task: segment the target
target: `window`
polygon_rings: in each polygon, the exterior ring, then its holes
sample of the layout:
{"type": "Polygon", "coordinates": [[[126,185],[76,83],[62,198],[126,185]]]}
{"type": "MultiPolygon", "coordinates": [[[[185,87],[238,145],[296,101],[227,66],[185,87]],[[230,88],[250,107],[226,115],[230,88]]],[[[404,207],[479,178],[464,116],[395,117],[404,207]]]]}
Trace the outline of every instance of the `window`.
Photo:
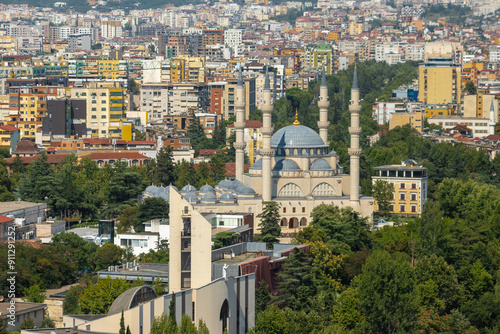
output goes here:
{"type": "Polygon", "coordinates": [[[96,115],[92,115],[91,117],[92,119],[96,119],[96,115]]]}
{"type": "Polygon", "coordinates": [[[417,194],[415,193],[411,193],[411,201],[417,201],[417,194]]]}
{"type": "Polygon", "coordinates": [[[405,189],[405,183],[401,183],[400,185],[400,189],[405,189]]]}
{"type": "Polygon", "coordinates": [[[400,193],[400,200],[404,201],[406,198],[405,194],[406,195],[405,193],[400,193]]]}
{"type": "Polygon", "coordinates": [[[417,189],[417,187],[415,183],[412,183],[411,185],[411,189],[417,189]]]}
{"type": "Polygon", "coordinates": [[[302,213],[305,213],[305,207],[302,207],[302,213]]]}
{"type": "Polygon", "coordinates": [[[394,212],[394,204],[390,204],[389,209],[390,212],[394,212]]]}
{"type": "Polygon", "coordinates": [[[400,212],[402,212],[402,213],[406,211],[405,206],[406,205],[402,204],[400,206],[400,212]]]}
{"type": "Polygon", "coordinates": [[[104,107],[100,109],[102,110],[100,111],[106,111],[106,108],[104,107]]]}
{"type": "Polygon", "coordinates": [[[293,214],[294,213],[296,212],[296,208],[294,206],[292,209],[293,214]]]}
{"type": "Polygon", "coordinates": [[[96,111],[96,108],[94,107],[93,106],[92,111],[96,111]]]}
{"type": "Polygon", "coordinates": [[[411,205],[411,211],[412,213],[416,213],[416,205],[411,205]]]}
{"type": "Polygon", "coordinates": [[[283,209],[283,213],[286,213],[286,208],[284,207],[283,209]]]}
{"type": "Polygon", "coordinates": [[[106,119],[106,115],[101,115],[102,120],[103,119],[106,119]]]}

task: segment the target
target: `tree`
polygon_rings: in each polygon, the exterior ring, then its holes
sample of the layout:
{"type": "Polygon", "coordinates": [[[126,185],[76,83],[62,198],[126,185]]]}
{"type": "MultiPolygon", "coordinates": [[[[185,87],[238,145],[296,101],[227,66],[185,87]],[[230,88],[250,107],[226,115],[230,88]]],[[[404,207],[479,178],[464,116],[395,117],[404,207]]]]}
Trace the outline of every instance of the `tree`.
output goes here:
{"type": "Polygon", "coordinates": [[[69,231],[65,232],[59,233],[52,237],[51,245],[56,249],[65,255],[66,258],[71,260],[75,265],[78,271],[77,274],[88,271],[93,271],[95,266],[93,260],[94,255],[98,247],[95,243],[86,241],[75,233],[69,231]]]}
{"type": "Polygon", "coordinates": [[[30,287],[25,293],[25,298],[24,298],[27,302],[36,303],[43,303],[45,300],[46,296],[45,291],[40,288],[38,284],[35,284],[30,287]]]}
{"type": "Polygon", "coordinates": [[[144,226],[142,223],[153,219],[162,218],[168,218],[169,210],[169,206],[168,202],[164,199],[159,197],[148,197],[138,206],[136,211],[137,217],[133,223],[135,232],[144,232],[144,226]]]}
{"type": "Polygon", "coordinates": [[[288,307],[294,310],[303,310],[307,311],[311,309],[313,298],[316,294],[317,290],[317,286],[315,276],[315,272],[312,267],[312,259],[305,253],[301,250],[295,248],[287,262],[283,265],[283,269],[279,274],[280,283],[279,284],[279,294],[276,298],[277,304],[280,308],[284,307],[288,307]]]}
{"type": "Polygon", "coordinates": [[[162,185],[167,186],[174,182],[175,179],[173,157],[173,148],[170,146],[166,146],[161,149],[158,153],[156,157],[156,162],[154,166],[153,175],[153,184],[158,185],[162,185]]]}
{"type": "Polygon", "coordinates": [[[28,317],[21,323],[20,328],[21,330],[26,329],[34,329],[35,327],[34,320],[32,318],[28,317]]]}
{"type": "Polygon", "coordinates": [[[355,211],[350,208],[340,208],[334,205],[320,204],[313,209],[311,213],[312,219],[311,226],[323,231],[325,234],[325,239],[328,241],[333,240],[347,244],[351,249],[353,251],[358,251],[364,249],[369,249],[371,246],[371,238],[367,219],[362,217],[355,211]]]}
{"type": "Polygon", "coordinates": [[[119,334],[126,334],[125,324],[124,319],[124,312],[122,309],[120,323],[120,327],[119,334]]]}
{"type": "Polygon", "coordinates": [[[427,254],[434,254],[439,253],[442,240],[445,234],[445,229],[439,203],[432,200],[429,200],[425,203],[420,222],[419,233],[423,251],[427,254]]]}
{"type": "Polygon", "coordinates": [[[126,334],[131,334],[131,331],[128,325],[127,324],[126,334]]]}
{"type": "Polygon", "coordinates": [[[118,296],[130,288],[130,284],[124,279],[113,279],[108,276],[107,278],[97,280],[95,284],[91,284],[86,288],[81,296],[80,295],[79,301],[81,309],[84,314],[107,314],[109,308],[118,296]]]}
{"type": "Polygon", "coordinates": [[[255,300],[256,314],[258,315],[259,312],[264,311],[271,300],[271,295],[269,292],[269,288],[266,282],[266,281],[263,280],[258,283],[258,287],[255,291],[255,300]]]}
{"type": "Polygon", "coordinates": [[[122,214],[121,214],[118,226],[117,233],[124,233],[128,231],[133,225],[137,218],[137,206],[129,206],[123,210],[122,214]]]}
{"type": "Polygon", "coordinates": [[[238,237],[238,235],[233,232],[229,232],[223,231],[218,233],[217,233],[213,239],[213,249],[216,249],[228,246],[232,244],[238,237]]]}
{"type": "Polygon", "coordinates": [[[47,317],[44,318],[41,323],[40,328],[56,328],[55,323],[51,318],[47,316],[47,317]]]}
{"type": "Polygon", "coordinates": [[[196,184],[196,172],[193,163],[183,159],[175,165],[175,174],[177,178],[175,185],[178,189],[182,189],[185,186],[189,184],[196,184]]]}
{"type": "Polygon", "coordinates": [[[138,84],[137,84],[133,78],[130,78],[128,81],[128,85],[127,87],[129,91],[130,92],[135,95],[139,94],[140,92],[140,88],[138,84]]]}
{"type": "Polygon", "coordinates": [[[382,180],[375,180],[373,187],[373,196],[378,206],[378,211],[385,215],[385,216],[389,215],[390,207],[390,202],[393,196],[394,187],[386,181],[382,180]]]}
{"type": "Polygon", "coordinates": [[[473,81],[468,81],[465,86],[464,91],[465,92],[466,92],[470,95],[475,95],[477,92],[477,88],[474,83],[473,81]]]}
{"type": "Polygon", "coordinates": [[[272,248],[274,243],[278,243],[281,235],[281,227],[279,223],[280,222],[279,207],[280,207],[279,203],[272,201],[268,202],[263,202],[263,210],[257,217],[261,219],[259,226],[260,236],[258,237],[259,241],[265,242],[268,249],[272,248]]]}
{"type": "Polygon", "coordinates": [[[358,289],[359,303],[359,307],[362,315],[365,319],[370,333],[397,333],[410,332],[418,311],[418,306],[415,299],[414,292],[414,273],[410,265],[409,257],[399,254],[390,255],[387,251],[375,251],[368,259],[363,269],[362,274],[355,279],[352,286],[358,289]]]}
{"type": "Polygon", "coordinates": [[[40,157],[29,165],[28,170],[25,176],[21,181],[19,190],[22,200],[34,202],[45,202],[47,198],[52,201],[53,189],[54,191],[55,176],[53,168],[47,161],[47,157],[46,153],[42,153],[40,157]]]}
{"type": "Polygon", "coordinates": [[[0,321],[0,334],[9,334],[9,330],[8,332],[7,327],[6,320],[5,322],[2,318],[0,321]]]}
{"type": "Polygon", "coordinates": [[[106,243],[98,248],[95,253],[95,262],[96,270],[101,270],[109,267],[110,266],[118,265],[121,261],[123,254],[123,249],[116,245],[110,243],[106,243]]]}

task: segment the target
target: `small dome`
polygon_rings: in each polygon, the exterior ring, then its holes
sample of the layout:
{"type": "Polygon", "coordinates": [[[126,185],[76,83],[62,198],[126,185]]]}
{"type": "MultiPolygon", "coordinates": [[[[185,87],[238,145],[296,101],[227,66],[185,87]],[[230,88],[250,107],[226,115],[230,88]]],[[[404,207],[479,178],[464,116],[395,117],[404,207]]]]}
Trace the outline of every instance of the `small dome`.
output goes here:
{"type": "Polygon", "coordinates": [[[246,195],[255,195],[255,191],[252,188],[242,185],[235,189],[237,194],[246,195]]]}
{"type": "Polygon", "coordinates": [[[185,193],[196,192],[196,188],[194,186],[187,184],[189,185],[184,186],[181,191],[183,193],[185,193]]]}
{"type": "Polygon", "coordinates": [[[218,183],[218,187],[223,189],[227,189],[228,187],[231,183],[231,181],[226,179],[223,180],[222,180],[218,183]]]}
{"type": "Polygon", "coordinates": [[[323,171],[332,170],[332,168],[326,160],[322,159],[317,159],[313,161],[313,162],[310,166],[310,170],[313,171],[323,171]]]}
{"type": "Polygon", "coordinates": [[[283,159],[285,160],[281,160],[276,163],[273,169],[275,171],[301,171],[301,170],[295,161],[287,159],[283,159]]]}
{"type": "Polygon", "coordinates": [[[229,183],[227,189],[234,190],[240,186],[243,185],[239,180],[232,180],[234,181],[229,181],[229,183]]]}
{"type": "Polygon", "coordinates": [[[171,187],[172,185],[172,189],[173,188],[177,191],[179,191],[177,187],[172,184],[171,187]]]}
{"type": "Polygon", "coordinates": [[[257,159],[259,160],[256,160],[250,169],[258,169],[258,170],[262,169],[262,159],[257,159]]]}
{"type": "Polygon", "coordinates": [[[202,186],[199,191],[199,192],[204,193],[211,193],[215,192],[214,188],[211,186],[207,184],[203,186],[202,186]]]}
{"type": "Polygon", "coordinates": [[[217,197],[212,193],[207,193],[203,195],[201,199],[201,202],[215,203],[217,201],[217,197]]]}
{"type": "Polygon", "coordinates": [[[271,141],[271,146],[274,148],[318,148],[327,147],[319,135],[319,134],[310,128],[302,125],[291,125],[283,128],[279,130],[272,136],[271,141]]]}
{"type": "Polygon", "coordinates": [[[193,193],[190,192],[183,196],[183,198],[187,201],[191,203],[197,203],[199,200],[197,196],[193,193]]]}
{"type": "Polygon", "coordinates": [[[224,193],[224,194],[220,196],[219,200],[223,202],[229,202],[233,203],[238,199],[233,194],[229,193],[224,193]]]}

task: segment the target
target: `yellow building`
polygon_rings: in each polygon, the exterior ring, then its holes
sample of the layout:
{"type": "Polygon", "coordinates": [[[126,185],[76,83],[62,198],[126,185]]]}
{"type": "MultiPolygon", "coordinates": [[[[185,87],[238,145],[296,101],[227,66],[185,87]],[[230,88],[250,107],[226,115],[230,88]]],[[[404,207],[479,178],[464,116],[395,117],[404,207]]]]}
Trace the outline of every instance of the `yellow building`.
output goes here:
{"type": "Polygon", "coordinates": [[[205,57],[193,57],[186,55],[181,55],[176,57],[171,58],[170,63],[170,78],[171,82],[181,82],[198,83],[205,82],[205,57]]]}
{"type": "Polygon", "coordinates": [[[127,78],[127,62],[122,60],[98,60],[97,63],[98,69],[98,73],[99,77],[106,79],[112,79],[127,78]]]}
{"type": "Polygon", "coordinates": [[[326,74],[332,74],[333,64],[333,49],[331,45],[326,43],[322,43],[317,45],[313,48],[308,50],[301,55],[302,59],[302,64],[304,68],[309,69],[316,69],[321,70],[322,66],[326,66],[326,74]]]}
{"type": "MultiPolygon", "coordinates": [[[[473,95],[468,95],[464,96],[463,107],[463,117],[483,118],[490,119],[490,114],[491,102],[495,99],[495,95],[491,95],[480,93],[473,95]]],[[[493,104],[495,111],[495,122],[499,122],[498,115],[498,111],[499,105],[496,99],[493,104]]]]}
{"type": "Polygon", "coordinates": [[[442,104],[436,104],[430,105],[432,104],[427,104],[425,107],[425,117],[428,118],[435,116],[449,116],[453,114],[455,110],[452,105],[442,104]]]}
{"type": "MultiPolygon", "coordinates": [[[[222,96],[222,108],[221,112],[224,116],[224,119],[227,119],[235,114],[235,97],[237,82],[235,79],[230,79],[226,84],[222,96]]],[[[243,83],[245,87],[245,119],[248,119],[250,114],[255,110],[256,106],[256,82],[255,78],[244,78],[243,83]]]]}
{"type": "Polygon", "coordinates": [[[75,87],[67,88],[67,97],[77,99],[85,99],[87,104],[87,117],[86,121],[87,127],[87,136],[96,138],[101,137],[122,138],[122,132],[123,124],[127,121],[126,117],[127,103],[126,89],[121,87],[118,82],[104,82],[100,83],[94,82],[82,87],[75,87]]]}
{"type": "MultiPolygon", "coordinates": [[[[390,214],[398,214],[406,216],[420,216],[422,212],[424,203],[427,199],[427,191],[428,187],[427,174],[427,168],[420,166],[413,160],[402,161],[400,165],[387,165],[375,167],[376,175],[372,177],[372,184],[379,180],[387,181],[393,188],[393,197],[390,203],[390,214]]],[[[378,204],[375,200],[375,211],[378,211],[378,204]]]]}
{"type": "Polygon", "coordinates": [[[425,113],[421,110],[408,113],[393,113],[391,118],[389,122],[389,129],[391,130],[398,126],[403,126],[407,124],[410,124],[412,128],[416,129],[417,131],[422,132],[424,127],[425,113]]]}
{"type": "Polygon", "coordinates": [[[460,104],[461,100],[461,69],[459,65],[452,62],[450,58],[430,58],[430,60],[419,66],[419,101],[424,102],[427,104],[460,104]]]}
{"type": "Polygon", "coordinates": [[[354,36],[361,34],[363,32],[363,28],[364,24],[353,21],[350,22],[349,31],[349,35],[354,36]]]}
{"type": "Polygon", "coordinates": [[[328,41],[331,41],[338,42],[338,41],[340,37],[340,32],[335,32],[333,31],[328,33],[328,41]]]}

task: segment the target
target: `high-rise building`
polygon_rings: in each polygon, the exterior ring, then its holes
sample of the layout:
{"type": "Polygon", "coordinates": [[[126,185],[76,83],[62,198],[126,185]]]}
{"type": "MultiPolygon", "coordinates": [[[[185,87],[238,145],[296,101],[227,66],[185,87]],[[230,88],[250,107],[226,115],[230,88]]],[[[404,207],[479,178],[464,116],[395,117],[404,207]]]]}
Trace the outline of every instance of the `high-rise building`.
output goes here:
{"type": "Polygon", "coordinates": [[[106,39],[111,39],[117,37],[122,37],[123,33],[122,26],[120,21],[102,21],[101,24],[101,36],[106,39]]]}
{"type": "Polygon", "coordinates": [[[451,58],[438,57],[436,58],[430,58],[424,63],[419,66],[419,101],[429,104],[441,105],[448,104],[458,105],[461,101],[461,69],[460,65],[453,62],[451,58]]]}

